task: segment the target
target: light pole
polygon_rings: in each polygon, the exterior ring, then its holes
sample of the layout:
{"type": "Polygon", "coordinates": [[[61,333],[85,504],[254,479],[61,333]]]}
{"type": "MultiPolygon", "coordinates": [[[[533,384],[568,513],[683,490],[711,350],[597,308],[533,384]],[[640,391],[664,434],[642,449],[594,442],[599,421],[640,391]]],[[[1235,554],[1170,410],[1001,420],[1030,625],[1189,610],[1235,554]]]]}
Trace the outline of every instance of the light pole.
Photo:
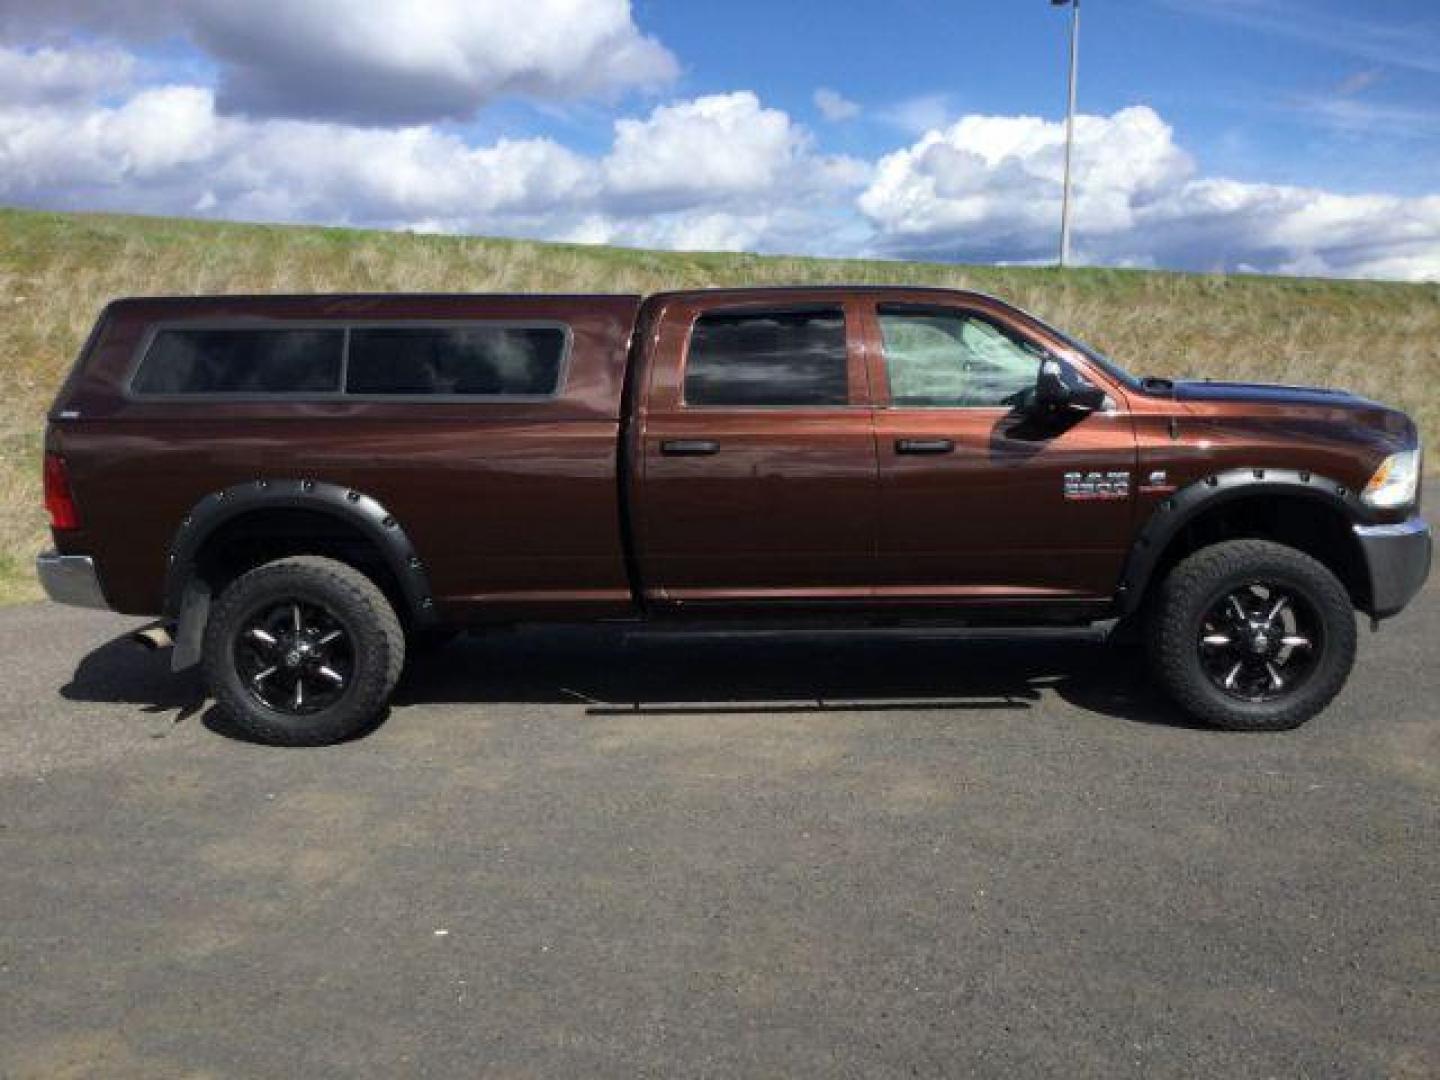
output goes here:
{"type": "Polygon", "coordinates": [[[1080,0],[1051,0],[1052,6],[1070,6],[1072,10],[1070,37],[1070,56],[1064,168],[1059,266],[1063,268],[1069,264],[1070,250],[1072,161],[1077,90],[1080,18],[1080,0]]]}

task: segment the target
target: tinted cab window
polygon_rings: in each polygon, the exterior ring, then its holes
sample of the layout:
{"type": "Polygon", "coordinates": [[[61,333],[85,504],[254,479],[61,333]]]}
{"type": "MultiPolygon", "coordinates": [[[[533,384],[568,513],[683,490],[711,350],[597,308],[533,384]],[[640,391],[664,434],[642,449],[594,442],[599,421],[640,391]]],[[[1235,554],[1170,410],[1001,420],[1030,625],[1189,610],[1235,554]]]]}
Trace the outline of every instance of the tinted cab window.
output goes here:
{"type": "Polygon", "coordinates": [[[694,324],[685,365],[684,398],[687,405],[706,407],[839,407],[848,405],[848,368],[844,314],[839,306],[781,310],[716,311],[701,315],[694,324]]]}

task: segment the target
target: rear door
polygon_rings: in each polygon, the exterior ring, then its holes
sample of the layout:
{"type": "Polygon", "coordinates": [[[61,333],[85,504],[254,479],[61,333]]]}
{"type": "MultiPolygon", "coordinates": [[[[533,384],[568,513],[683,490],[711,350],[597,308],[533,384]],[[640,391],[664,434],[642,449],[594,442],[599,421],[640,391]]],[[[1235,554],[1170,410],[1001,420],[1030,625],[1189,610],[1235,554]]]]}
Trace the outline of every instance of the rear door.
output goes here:
{"type": "Polygon", "coordinates": [[[1102,386],[1105,381],[1001,305],[880,301],[868,309],[880,490],[878,595],[893,599],[984,601],[1099,599],[1113,594],[1129,540],[1136,451],[1133,428],[1120,390],[1107,384],[1112,408],[1041,424],[1013,408],[1019,394],[1034,385],[1041,360],[1061,356],[1102,386]]]}
{"type": "Polygon", "coordinates": [[[830,293],[742,303],[711,296],[670,299],[659,313],[640,420],[635,506],[636,543],[643,587],[650,601],[749,605],[756,602],[829,603],[870,596],[874,572],[877,477],[859,304],[830,293]]]}

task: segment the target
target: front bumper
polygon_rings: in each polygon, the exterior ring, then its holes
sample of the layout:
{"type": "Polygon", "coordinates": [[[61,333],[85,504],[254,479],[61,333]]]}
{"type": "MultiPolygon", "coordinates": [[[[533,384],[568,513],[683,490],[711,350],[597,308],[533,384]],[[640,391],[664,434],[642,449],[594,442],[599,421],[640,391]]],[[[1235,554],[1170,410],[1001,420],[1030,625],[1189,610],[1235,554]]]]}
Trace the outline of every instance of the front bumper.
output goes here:
{"type": "Polygon", "coordinates": [[[54,602],[87,608],[110,609],[100,585],[93,559],[88,556],[62,555],[47,551],[36,558],[37,575],[47,596],[54,602]]]}
{"type": "Polygon", "coordinates": [[[1391,616],[1399,612],[1423,587],[1431,567],[1433,543],[1430,526],[1423,518],[1416,516],[1402,523],[1370,526],[1356,525],[1354,531],[1358,539],[1370,583],[1370,615],[1377,619],[1391,616]]]}

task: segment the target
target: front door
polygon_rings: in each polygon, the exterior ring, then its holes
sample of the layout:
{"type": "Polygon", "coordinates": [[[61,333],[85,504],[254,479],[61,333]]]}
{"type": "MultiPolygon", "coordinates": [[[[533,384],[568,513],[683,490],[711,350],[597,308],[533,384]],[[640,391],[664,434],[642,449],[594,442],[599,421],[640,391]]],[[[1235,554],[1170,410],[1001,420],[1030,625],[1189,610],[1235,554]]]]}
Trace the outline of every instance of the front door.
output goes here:
{"type": "Polygon", "coordinates": [[[1023,391],[1034,387],[1040,362],[1057,354],[1029,327],[1000,308],[880,302],[868,309],[880,482],[878,595],[896,599],[981,601],[1088,600],[1112,595],[1128,545],[1136,452],[1132,425],[1118,389],[1112,389],[1113,408],[1040,422],[1013,408],[1023,391]]]}
{"type": "Polygon", "coordinates": [[[675,604],[829,603],[870,596],[875,568],[876,465],[858,304],[832,296],[810,303],[797,296],[782,304],[729,304],[701,298],[672,301],[659,316],[638,449],[644,460],[633,501],[639,563],[647,599],[675,604]]]}

